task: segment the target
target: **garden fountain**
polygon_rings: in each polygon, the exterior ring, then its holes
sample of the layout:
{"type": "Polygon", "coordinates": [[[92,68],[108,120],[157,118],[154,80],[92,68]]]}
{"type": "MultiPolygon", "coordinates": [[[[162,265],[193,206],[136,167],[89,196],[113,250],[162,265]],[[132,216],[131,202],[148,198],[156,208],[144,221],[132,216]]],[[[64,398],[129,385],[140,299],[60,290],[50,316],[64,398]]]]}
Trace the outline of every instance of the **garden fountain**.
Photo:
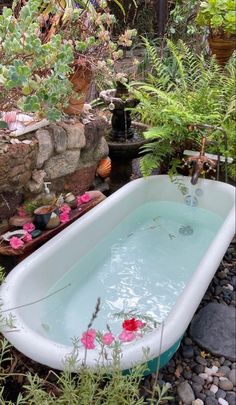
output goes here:
{"type": "Polygon", "coordinates": [[[118,188],[120,185],[120,181],[122,178],[122,185],[130,180],[132,172],[132,160],[138,157],[140,151],[140,147],[143,146],[146,141],[142,135],[142,131],[146,129],[146,125],[135,123],[132,126],[131,113],[131,109],[135,107],[138,103],[138,100],[129,96],[127,87],[120,82],[117,82],[117,87],[114,89],[105,90],[100,93],[100,97],[107,106],[112,115],[111,124],[111,128],[107,138],[107,142],[109,147],[109,154],[112,160],[111,184],[111,188],[118,188]]]}

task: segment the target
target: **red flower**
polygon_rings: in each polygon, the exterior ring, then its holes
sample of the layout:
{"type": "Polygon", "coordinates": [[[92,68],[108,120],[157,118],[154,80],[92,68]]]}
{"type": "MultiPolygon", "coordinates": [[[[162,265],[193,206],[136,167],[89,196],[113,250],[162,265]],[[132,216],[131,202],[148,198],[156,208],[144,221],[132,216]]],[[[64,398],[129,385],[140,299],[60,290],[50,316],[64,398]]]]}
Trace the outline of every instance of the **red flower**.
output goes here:
{"type": "Polygon", "coordinates": [[[122,324],[123,329],[127,331],[135,332],[136,331],[140,328],[141,328],[146,324],[141,321],[134,318],[132,318],[128,320],[125,320],[122,324]]]}

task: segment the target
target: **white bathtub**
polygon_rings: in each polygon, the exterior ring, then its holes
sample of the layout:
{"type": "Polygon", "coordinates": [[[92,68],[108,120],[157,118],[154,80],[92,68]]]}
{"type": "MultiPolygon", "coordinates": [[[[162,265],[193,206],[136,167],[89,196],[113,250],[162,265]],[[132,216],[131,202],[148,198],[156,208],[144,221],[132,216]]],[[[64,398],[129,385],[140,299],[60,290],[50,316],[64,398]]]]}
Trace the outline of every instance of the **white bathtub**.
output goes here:
{"type": "MultiPolygon", "coordinates": [[[[0,294],[3,305],[2,309],[5,315],[11,313],[14,318],[14,324],[16,331],[3,330],[3,334],[16,348],[30,358],[38,362],[57,369],[63,369],[65,357],[71,353],[72,347],[47,338],[44,334],[39,332],[38,321],[40,317],[41,305],[23,305],[39,300],[47,295],[52,285],[66,273],[78,259],[82,257],[117,226],[125,216],[142,204],[149,201],[173,201],[184,205],[186,196],[182,195],[177,186],[171,182],[168,176],[164,175],[135,180],[126,185],[67,228],[35,252],[13,269],[0,289],[0,294]],[[21,307],[17,309],[10,308],[21,307]]],[[[235,228],[234,187],[220,182],[200,179],[193,190],[198,189],[197,206],[217,214],[223,218],[223,222],[201,259],[194,272],[164,322],[163,337],[161,347],[161,365],[165,364],[177,349],[180,340],[191,320],[234,234],[235,228]]],[[[150,368],[152,369],[151,361],[156,360],[160,353],[161,328],[159,327],[146,335],[142,338],[122,347],[121,368],[125,370],[144,360],[143,348],[149,348],[149,354],[150,368]]],[[[87,364],[95,367],[98,356],[97,350],[87,350],[87,364]]],[[[181,180],[189,187],[189,177],[181,180]]],[[[183,251],[183,256],[187,253],[183,251]]]]}

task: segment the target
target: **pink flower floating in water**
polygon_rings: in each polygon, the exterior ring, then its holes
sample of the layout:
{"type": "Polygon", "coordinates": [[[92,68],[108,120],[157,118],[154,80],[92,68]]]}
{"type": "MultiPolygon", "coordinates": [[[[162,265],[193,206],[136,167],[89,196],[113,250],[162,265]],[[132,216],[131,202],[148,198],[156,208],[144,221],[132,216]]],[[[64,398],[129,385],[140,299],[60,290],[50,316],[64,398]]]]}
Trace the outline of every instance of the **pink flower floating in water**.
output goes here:
{"type": "Polygon", "coordinates": [[[67,223],[70,219],[68,213],[64,212],[62,212],[59,217],[60,218],[60,222],[63,223],[67,223]]]}
{"type": "Polygon", "coordinates": [[[27,232],[30,233],[34,231],[35,229],[35,227],[33,223],[27,223],[23,225],[23,229],[27,232]]]}
{"type": "Polygon", "coordinates": [[[87,192],[84,193],[84,194],[78,197],[77,198],[77,203],[79,204],[83,204],[89,202],[91,199],[91,197],[89,193],[87,192]]]}
{"type": "Polygon", "coordinates": [[[96,336],[96,330],[92,329],[88,329],[87,331],[83,333],[81,340],[81,341],[85,348],[89,350],[91,349],[95,349],[95,345],[94,343],[96,336]]]}
{"type": "Polygon", "coordinates": [[[62,213],[69,214],[71,210],[70,206],[66,204],[63,204],[60,208],[60,213],[62,213]]]}
{"type": "Polygon", "coordinates": [[[20,248],[24,245],[24,243],[20,238],[16,237],[12,237],[10,240],[10,242],[9,242],[11,247],[16,250],[20,248]]]}
{"type": "Polygon", "coordinates": [[[123,342],[130,342],[134,340],[135,338],[135,333],[130,331],[128,331],[124,329],[123,329],[122,333],[119,335],[119,339],[123,342]]]}
{"type": "Polygon", "coordinates": [[[30,233],[26,233],[24,237],[23,236],[23,241],[26,242],[28,242],[32,240],[32,235],[30,233]]]}
{"type": "Polygon", "coordinates": [[[109,333],[105,333],[102,337],[102,342],[103,344],[108,346],[112,344],[115,339],[115,338],[111,332],[107,332],[109,333]]]}

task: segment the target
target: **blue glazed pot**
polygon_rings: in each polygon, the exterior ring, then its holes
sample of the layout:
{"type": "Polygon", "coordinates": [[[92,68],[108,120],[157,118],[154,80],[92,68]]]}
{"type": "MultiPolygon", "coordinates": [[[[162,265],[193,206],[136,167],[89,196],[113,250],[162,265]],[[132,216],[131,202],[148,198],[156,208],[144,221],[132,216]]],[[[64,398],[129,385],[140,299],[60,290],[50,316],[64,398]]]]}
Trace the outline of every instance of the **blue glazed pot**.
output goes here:
{"type": "Polygon", "coordinates": [[[55,206],[53,206],[45,205],[38,208],[34,211],[34,216],[35,220],[34,221],[37,229],[43,230],[46,229],[52,229],[56,227],[60,224],[59,212],[59,208],[55,206]]]}

